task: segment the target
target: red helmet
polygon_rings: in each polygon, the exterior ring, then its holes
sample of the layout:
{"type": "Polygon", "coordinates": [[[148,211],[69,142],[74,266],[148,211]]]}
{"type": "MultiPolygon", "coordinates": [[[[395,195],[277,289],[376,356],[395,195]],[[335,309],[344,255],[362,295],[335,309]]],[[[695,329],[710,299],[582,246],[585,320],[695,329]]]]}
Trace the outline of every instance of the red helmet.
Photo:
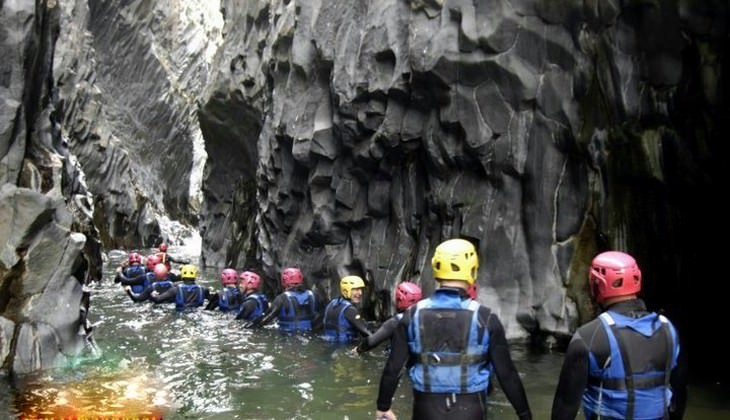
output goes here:
{"type": "Polygon", "coordinates": [[[303,276],[300,269],[296,268],[287,268],[282,271],[281,279],[282,285],[285,288],[302,284],[303,282],[303,276]]]}
{"type": "Polygon", "coordinates": [[[154,254],[148,256],[146,262],[146,266],[148,270],[153,271],[156,265],[160,263],[161,263],[161,259],[158,255],[154,254]]]}
{"type": "Polygon", "coordinates": [[[167,278],[168,274],[168,270],[166,266],[163,264],[159,263],[154,266],[153,272],[154,270],[154,275],[157,280],[163,280],[167,278]]]}
{"type": "Polygon", "coordinates": [[[240,274],[241,283],[247,289],[257,289],[260,287],[261,279],[259,275],[253,272],[249,271],[245,271],[240,274]]]}
{"type": "Polygon", "coordinates": [[[159,246],[159,251],[162,252],[166,252],[168,248],[168,245],[165,243],[161,243],[159,246]]]}
{"type": "Polygon", "coordinates": [[[470,299],[476,300],[478,295],[478,287],[476,282],[475,282],[468,288],[467,293],[470,299]]]}
{"type": "Polygon", "coordinates": [[[136,252],[133,252],[128,255],[129,265],[140,264],[142,263],[142,259],[140,254],[136,252]]]}
{"type": "Polygon", "coordinates": [[[589,281],[591,293],[595,300],[599,303],[603,303],[606,299],[618,296],[632,295],[638,293],[641,289],[641,272],[634,258],[625,253],[616,251],[608,251],[597,255],[593,260],[589,272],[589,281]]]}
{"type": "Polygon", "coordinates": [[[402,282],[397,286],[395,296],[396,294],[396,307],[398,311],[403,311],[419,301],[422,297],[422,292],[420,287],[414,283],[410,282],[402,282]]]}
{"type": "Polygon", "coordinates": [[[224,286],[231,285],[236,285],[238,282],[238,275],[235,269],[229,268],[225,268],[221,273],[221,281],[224,286]]]}

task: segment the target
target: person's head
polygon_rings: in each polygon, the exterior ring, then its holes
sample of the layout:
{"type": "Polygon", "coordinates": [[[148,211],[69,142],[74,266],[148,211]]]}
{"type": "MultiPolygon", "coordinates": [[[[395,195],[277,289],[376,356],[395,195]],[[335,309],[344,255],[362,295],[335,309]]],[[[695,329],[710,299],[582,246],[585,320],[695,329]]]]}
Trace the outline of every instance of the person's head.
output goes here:
{"type": "Polygon", "coordinates": [[[342,297],[349,300],[354,303],[360,303],[362,298],[362,292],[365,284],[362,278],[358,276],[352,275],[341,278],[340,283],[340,289],[342,297]]]}
{"type": "Polygon", "coordinates": [[[184,281],[192,282],[196,280],[197,276],[197,272],[198,270],[196,266],[191,264],[186,264],[181,267],[180,276],[184,281]]]}
{"type": "Polygon", "coordinates": [[[396,309],[398,312],[402,312],[422,299],[422,292],[420,287],[414,283],[410,282],[402,282],[397,286],[395,295],[396,299],[396,309]]]}
{"type": "Polygon", "coordinates": [[[224,287],[236,287],[238,283],[238,276],[237,271],[231,268],[227,268],[223,270],[220,275],[221,282],[224,287]]]}
{"type": "Polygon", "coordinates": [[[149,271],[153,271],[156,265],[161,263],[162,262],[160,256],[153,254],[154,255],[149,255],[146,260],[146,267],[149,271]]]}
{"type": "Polygon", "coordinates": [[[473,244],[467,240],[461,239],[451,239],[441,243],[436,248],[432,260],[432,268],[435,279],[441,283],[447,282],[451,286],[460,287],[467,290],[476,280],[479,263],[477,253],[473,244]]]}
{"type": "Polygon", "coordinates": [[[166,243],[161,243],[159,246],[159,251],[162,252],[167,252],[168,246],[166,243]]]}
{"type": "Polygon", "coordinates": [[[141,265],[142,263],[142,258],[140,254],[136,252],[131,252],[128,257],[129,265],[141,265]]]}
{"type": "Polygon", "coordinates": [[[611,303],[620,300],[624,300],[635,298],[637,293],[641,290],[641,272],[634,258],[627,253],[616,251],[609,251],[598,254],[592,261],[589,271],[589,282],[591,294],[596,302],[602,305],[611,303]]]}
{"type": "Polygon", "coordinates": [[[296,287],[303,284],[303,276],[301,270],[297,268],[289,267],[291,268],[286,268],[282,271],[281,280],[282,285],[284,289],[296,287]]]}
{"type": "Polygon", "coordinates": [[[259,289],[261,283],[261,279],[259,275],[253,272],[249,271],[243,271],[240,276],[240,286],[246,294],[253,292],[259,289]]]}
{"type": "Polygon", "coordinates": [[[159,263],[155,265],[153,270],[154,274],[156,280],[159,281],[167,279],[168,275],[168,270],[166,266],[163,264],[159,263]]]}

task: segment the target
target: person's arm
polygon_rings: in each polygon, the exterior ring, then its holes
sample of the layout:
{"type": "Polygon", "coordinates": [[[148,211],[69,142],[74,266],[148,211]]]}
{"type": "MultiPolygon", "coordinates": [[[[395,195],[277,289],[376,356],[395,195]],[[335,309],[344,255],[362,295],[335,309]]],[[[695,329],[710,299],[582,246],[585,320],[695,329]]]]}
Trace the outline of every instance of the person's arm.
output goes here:
{"type": "Polygon", "coordinates": [[[376,347],[383,342],[391,338],[398,324],[398,318],[394,316],[381,325],[381,326],[377,331],[364,339],[360,342],[356,349],[358,353],[366,352],[376,347]]]}
{"type": "Polygon", "coordinates": [[[154,288],[150,286],[144,289],[141,293],[137,294],[132,291],[130,286],[125,286],[125,290],[128,296],[135,302],[142,302],[148,300],[154,288]]]}
{"type": "Polygon", "coordinates": [[[265,314],[261,317],[246,324],[244,328],[257,328],[265,325],[271,322],[274,318],[278,317],[278,315],[283,304],[284,300],[288,299],[287,295],[283,293],[276,297],[265,314]]]}
{"type": "Polygon", "coordinates": [[[377,400],[377,417],[385,416],[387,419],[392,413],[390,410],[392,403],[393,396],[396,390],[404,367],[409,357],[408,341],[407,336],[407,329],[410,318],[407,314],[398,323],[393,334],[390,354],[383,370],[380,380],[379,390],[377,400]]]}
{"type": "MultiPolygon", "coordinates": [[[[489,357],[491,361],[503,392],[515,410],[520,420],[528,420],[532,419],[530,408],[523,385],[516,368],[511,357],[503,326],[498,318],[495,314],[489,313],[486,324],[487,329],[490,335],[489,342],[489,357]]],[[[486,308],[482,307],[479,311],[488,311],[486,308]]]]}
{"type": "Polygon", "coordinates": [[[578,332],[572,338],[567,348],[554,397],[551,415],[551,420],[574,420],[581,406],[581,399],[588,383],[589,359],[589,350],[587,345],[578,332]]]}
{"type": "Polygon", "coordinates": [[[174,302],[178,290],[177,286],[173,286],[168,289],[164,292],[160,294],[155,293],[151,293],[149,299],[155,303],[159,303],[174,302]]]}
{"type": "Polygon", "coordinates": [[[672,397],[669,410],[669,416],[670,420],[680,420],[683,418],[686,407],[688,378],[687,359],[686,352],[682,346],[680,346],[678,356],[677,363],[671,373],[670,382],[672,393],[672,397]]]}
{"type": "Polygon", "coordinates": [[[371,335],[366,322],[362,317],[356,307],[350,304],[346,309],[344,314],[345,318],[362,336],[367,337],[371,335]]]}
{"type": "Polygon", "coordinates": [[[217,308],[220,297],[219,293],[215,292],[210,292],[208,296],[208,303],[206,307],[203,309],[208,310],[213,310],[217,308]]]}
{"type": "Polygon", "coordinates": [[[244,320],[248,320],[250,314],[254,312],[258,305],[256,299],[249,299],[245,300],[240,310],[235,319],[239,320],[243,319],[244,320]]]}
{"type": "MultiPolygon", "coordinates": [[[[145,283],[146,278],[146,274],[141,274],[132,278],[128,278],[121,273],[119,273],[118,276],[120,285],[127,286],[141,285],[145,283]]],[[[115,281],[116,283],[116,278],[115,281]]]]}

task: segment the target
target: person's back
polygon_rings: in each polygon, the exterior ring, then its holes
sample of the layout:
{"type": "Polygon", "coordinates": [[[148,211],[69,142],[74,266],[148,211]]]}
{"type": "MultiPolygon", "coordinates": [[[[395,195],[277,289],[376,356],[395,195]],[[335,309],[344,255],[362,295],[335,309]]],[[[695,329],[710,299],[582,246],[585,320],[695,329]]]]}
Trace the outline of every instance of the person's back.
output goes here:
{"type": "Polygon", "coordinates": [[[281,283],[285,290],[275,298],[264,316],[247,325],[247,327],[259,327],[268,323],[277,318],[280,331],[287,334],[309,332],[318,327],[318,304],[314,293],[310,290],[305,288],[301,271],[297,268],[287,268],[282,271],[281,283]]]}
{"type": "Polygon", "coordinates": [[[682,369],[678,369],[680,361],[678,333],[667,317],[647,311],[645,303],[636,296],[641,289],[641,273],[633,257],[622,252],[610,251],[599,254],[593,259],[589,274],[590,290],[595,301],[605,309],[599,317],[578,328],[568,347],[553,403],[552,420],[574,419],[581,404],[587,418],[623,419],[627,418],[642,419],[683,418],[686,394],[686,380],[682,369]]]}
{"type": "Polygon", "coordinates": [[[403,366],[408,362],[413,391],[413,407],[412,418],[422,420],[461,419],[483,419],[486,415],[487,394],[492,373],[489,367],[493,366],[505,394],[521,420],[532,419],[523,385],[511,358],[503,327],[497,316],[474,300],[468,298],[467,291],[477,278],[478,258],[474,246],[464,239],[452,239],[442,243],[436,248],[432,261],[433,274],[440,286],[432,296],[419,302],[405,311],[393,334],[391,351],[383,371],[378,395],[376,417],[391,420],[397,418],[390,408],[403,366]]]}

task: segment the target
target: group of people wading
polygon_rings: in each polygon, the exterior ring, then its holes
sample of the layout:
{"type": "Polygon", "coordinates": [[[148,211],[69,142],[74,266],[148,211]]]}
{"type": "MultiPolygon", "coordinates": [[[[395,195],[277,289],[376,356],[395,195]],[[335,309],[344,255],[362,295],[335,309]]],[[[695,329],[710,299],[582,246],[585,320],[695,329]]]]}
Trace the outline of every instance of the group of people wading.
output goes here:
{"type": "MultiPolygon", "coordinates": [[[[437,245],[431,261],[433,276],[439,286],[430,297],[423,299],[421,288],[411,281],[397,284],[395,295],[397,314],[382,324],[377,331],[371,332],[359,309],[365,283],[359,275],[347,275],[340,280],[340,296],[333,299],[321,310],[319,299],[305,284],[301,270],[291,267],[281,271],[281,284],[284,290],[270,302],[260,290],[261,277],[253,272],[226,268],[221,273],[222,290],[213,291],[196,283],[197,268],[189,263],[181,266],[179,278],[171,273],[166,249],[148,257],[144,268],[139,254],[130,253],[127,267],[118,269],[115,281],[121,283],[133,301],[171,302],[179,311],[202,306],[236,314],[235,318],[245,320],[245,328],[257,328],[277,320],[279,331],[290,334],[318,331],[325,341],[356,345],[355,351],[363,353],[390,339],[390,351],[381,377],[376,405],[376,420],[396,420],[391,404],[403,370],[407,369],[413,390],[412,419],[425,420],[448,419],[469,420],[487,418],[487,397],[495,377],[520,420],[533,419],[521,378],[512,360],[503,325],[497,315],[477,301],[476,277],[480,262],[474,245],[466,239],[451,239],[437,245]]],[[[677,330],[665,316],[649,311],[638,295],[641,289],[641,272],[634,258],[625,252],[609,251],[598,254],[592,261],[589,272],[589,285],[592,296],[605,312],[577,330],[568,346],[554,397],[551,418],[555,420],[574,420],[582,406],[585,419],[627,420],[682,419],[686,402],[686,364],[681,356],[677,330]]]]}

